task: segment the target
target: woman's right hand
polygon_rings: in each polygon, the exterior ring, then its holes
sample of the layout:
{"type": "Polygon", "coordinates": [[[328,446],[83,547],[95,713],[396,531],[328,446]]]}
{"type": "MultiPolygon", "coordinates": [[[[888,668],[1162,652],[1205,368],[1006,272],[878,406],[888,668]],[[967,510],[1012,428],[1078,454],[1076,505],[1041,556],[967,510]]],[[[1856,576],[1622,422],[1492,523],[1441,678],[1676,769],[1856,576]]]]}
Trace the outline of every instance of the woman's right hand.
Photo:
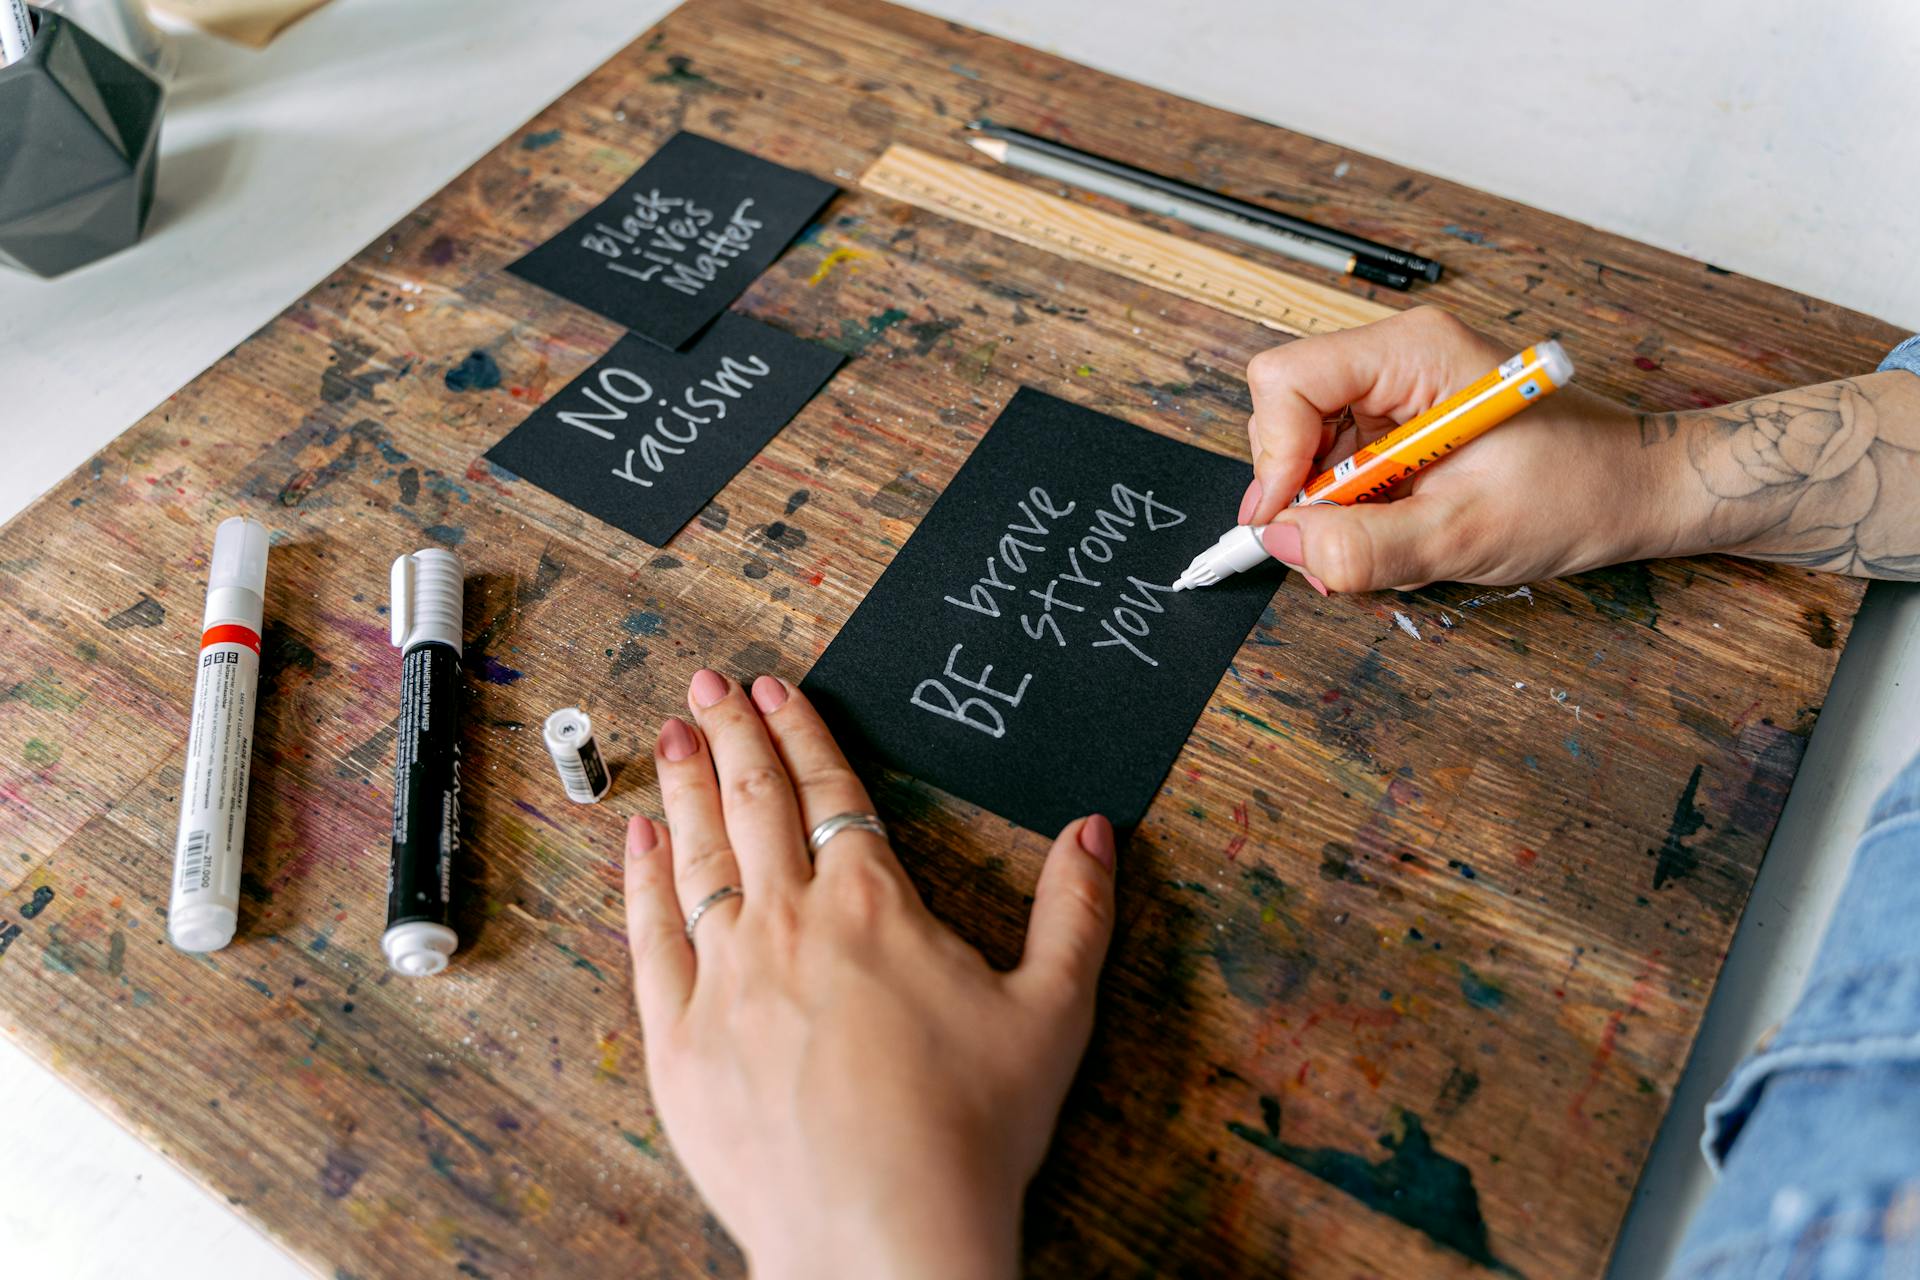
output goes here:
{"type": "Polygon", "coordinates": [[[1512,354],[1436,307],[1421,307],[1360,328],[1299,340],[1254,356],[1247,372],[1255,410],[1248,424],[1257,476],[1240,509],[1240,523],[1269,525],[1263,539],[1271,555],[1306,574],[1317,589],[1344,592],[1413,588],[1437,580],[1511,586],[1675,551],[1686,538],[1688,467],[1643,446],[1636,414],[1576,387],[1566,388],[1401,485],[1391,500],[1348,507],[1287,507],[1308,478],[1479,378],[1512,354]],[[1352,425],[1328,425],[1350,408],[1352,425]]]}

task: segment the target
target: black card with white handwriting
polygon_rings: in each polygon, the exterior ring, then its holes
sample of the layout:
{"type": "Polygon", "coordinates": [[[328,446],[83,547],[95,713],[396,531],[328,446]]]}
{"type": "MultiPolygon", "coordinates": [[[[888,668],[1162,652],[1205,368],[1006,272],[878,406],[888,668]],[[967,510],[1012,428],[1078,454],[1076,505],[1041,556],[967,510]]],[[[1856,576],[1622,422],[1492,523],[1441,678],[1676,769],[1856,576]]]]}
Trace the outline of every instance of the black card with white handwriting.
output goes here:
{"type": "Polygon", "coordinates": [[[509,267],[509,271],[617,322],[639,336],[678,349],[729,306],[836,193],[832,184],[684,131],[673,136],[607,200],[509,267]]]}
{"type": "Polygon", "coordinates": [[[1253,470],[1248,466],[1023,387],[1012,400],[802,684],[848,748],[1050,836],[1076,816],[1099,811],[1124,830],[1139,823],[1229,664],[1273,595],[1281,574],[1272,564],[1192,592],[1167,589],[1191,560],[1231,526],[1253,470]]]}
{"type": "Polygon", "coordinates": [[[663,546],[807,403],[840,364],[842,355],[730,311],[686,351],[676,353],[626,335],[597,363],[553,396],[486,454],[491,461],[652,546],[663,546]]]}

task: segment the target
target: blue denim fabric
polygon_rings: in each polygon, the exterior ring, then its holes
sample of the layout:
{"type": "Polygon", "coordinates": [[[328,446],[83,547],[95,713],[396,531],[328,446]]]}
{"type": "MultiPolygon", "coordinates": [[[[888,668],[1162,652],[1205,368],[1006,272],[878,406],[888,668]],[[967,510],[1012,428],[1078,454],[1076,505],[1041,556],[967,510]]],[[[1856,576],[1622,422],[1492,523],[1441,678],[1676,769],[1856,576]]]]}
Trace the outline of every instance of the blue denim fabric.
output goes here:
{"type": "Polygon", "coordinates": [[[1920,334],[1900,344],[1885,358],[1879,367],[1880,371],[1902,368],[1920,375],[1920,334]]]}
{"type": "Polygon", "coordinates": [[[1797,1005],[1777,1033],[1740,1065],[1708,1106],[1703,1148],[1722,1178],[1692,1224],[1671,1275],[1675,1280],[1920,1278],[1920,757],[1915,757],[1877,801],[1849,872],[1830,925],[1797,1005]]]}
{"type": "MultiPolygon", "coordinates": [[[[1670,1275],[1673,1280],[1862,1280],[1867,1277],[1920,1277],[1920,757],[1915,757],[1876,802],[1803,993],[1784,1025],[1740,1065],[1708,1105],[1702,1146],[1721,1180],[1693,1222],[1670,1275]]],[[[1879,366],[1920,372],[1920,336],[1899,345],[1879,366]]]]}

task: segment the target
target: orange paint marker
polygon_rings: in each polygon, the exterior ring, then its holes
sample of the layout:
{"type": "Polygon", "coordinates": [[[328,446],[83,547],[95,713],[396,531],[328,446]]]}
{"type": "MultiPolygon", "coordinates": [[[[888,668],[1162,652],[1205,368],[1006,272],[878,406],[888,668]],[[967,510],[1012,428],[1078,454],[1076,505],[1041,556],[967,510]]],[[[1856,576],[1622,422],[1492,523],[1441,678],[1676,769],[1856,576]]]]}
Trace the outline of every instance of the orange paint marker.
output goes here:
{"type": "MultiPolygon", "coordinates": [[[[1548,340],[1527,348],[1478,380],[1310,480],[1291,505],[1351,505],[1380,499],[1390,488],[1564,386],[1573,377],[1573,365],[1557,341],[1548,340]]],[[[1173,585],[1173,590],[1212,585],[1230,575],[1253,567],[1269,558],[1260,538],[1264,526],[1240,525],[1230,530],[1193,561],[1173,585]]]]}

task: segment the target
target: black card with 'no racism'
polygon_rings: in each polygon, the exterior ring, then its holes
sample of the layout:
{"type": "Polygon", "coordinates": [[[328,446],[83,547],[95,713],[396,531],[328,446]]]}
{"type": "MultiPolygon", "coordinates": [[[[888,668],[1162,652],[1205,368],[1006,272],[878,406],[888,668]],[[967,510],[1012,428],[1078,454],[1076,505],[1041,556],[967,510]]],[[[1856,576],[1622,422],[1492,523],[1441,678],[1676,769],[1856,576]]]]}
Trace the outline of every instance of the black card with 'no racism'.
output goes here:
{"type": "Polygon", "coordinates": [[[1252,467],[1029,389],[1020,389],[802,684],[848,749],[1048,835],[1080,815],[1099,811],[1125,831],[1140,822],[1226,668],[1271,599],[1282,574],[1272,564],[1190,592],[1168,590],[1191,559],[1232,526],[1252,467]]]}
{"type": "Polygon", "coordinates": [[[837,190],[829,183],[684,131],[673,136],[608,199],[508,268],[511,272],[613,320],[642,337],[669,348],[679,348],[728,307],[825,205],[837,190]]]}
{"type": "Polygon", "coordinates": [[[841,355],[737,313],[727,313],[685,351],[673,351],[625,336],[599,361],[551,397],[485,455],[501,467],[655,547],[662,546],[799,412],[839,366],[841,355]]]}

